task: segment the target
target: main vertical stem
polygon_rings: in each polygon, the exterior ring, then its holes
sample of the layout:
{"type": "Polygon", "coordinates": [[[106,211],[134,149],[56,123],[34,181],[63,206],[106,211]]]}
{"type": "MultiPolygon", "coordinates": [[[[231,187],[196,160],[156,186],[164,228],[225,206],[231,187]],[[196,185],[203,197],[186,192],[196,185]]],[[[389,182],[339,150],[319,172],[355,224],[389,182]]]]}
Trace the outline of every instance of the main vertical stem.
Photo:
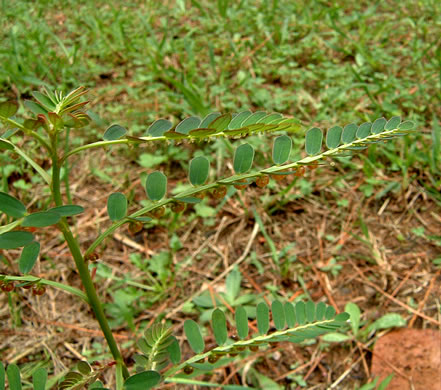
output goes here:
{"type": "MultiPolygon", "coordinates": [[[[67,243],[74,260],[91,307],[95,315],[106,340],[113,357],[116,361],[120,363],[123,369],[123,374],[126,379],[129,375],[129,373],[123,359],[109,325],[100,300],[98,296],[86,263],[83,257],[78,243],[71,231],[64,217],[58,224],[58,225],[67,243]]],[[[52,191],[56,206],[62,206],[63,204],[60,187],[60,166],[57,154],[55,140],[52,151],[52,191]]]]}

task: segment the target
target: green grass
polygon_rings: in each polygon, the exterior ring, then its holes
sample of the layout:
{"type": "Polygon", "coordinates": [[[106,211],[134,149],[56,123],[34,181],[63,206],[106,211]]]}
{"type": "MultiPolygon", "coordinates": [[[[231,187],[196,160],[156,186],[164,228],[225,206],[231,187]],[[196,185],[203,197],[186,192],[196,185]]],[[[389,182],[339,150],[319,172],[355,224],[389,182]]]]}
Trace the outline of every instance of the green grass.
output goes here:
{"type": "MultiPolygon", "coordinates": [[[[53,1],[48,0],[35,2],[15,1],[12,5],[3,1],[0,61],[0,94],[10,98],[19,95],[27,97],[30,91],[45,85],[65,91],[83,84],[92,90],[92,108],[103,120],[96,125],[102,131],[106,124],[117,122],[128,128],[131,133],[142,134],[150,123],[158,117],[181,117],[191,114],[203,115],[207,110],[236,111],[247,108],[281,112],[299,118],[307,127],[314,124],[325,127],[334,123],[362,122],[383,115],[387,117],[398,115],[417,121],[421,129],[430,132],[434,115],[440,118],[441,76],[441,53],[438,20],[441,14],[441,3],[433,0],[392,2],[342,1],[327,3],[320,1],[190,1],[133,1],[129,2],[53,1]]],[[[410,165],[430,166],[432,173],[438,175],[426,181],[431,189],[439,186],[439,172],[432,156],[439,150],[439,135],[432,151],[428,134],[417,144],[398,143],[405,176],[410,165]],[[407,146],[419,149],[409,152],[407,146]]],[[[381,159],[388,168],[393,163],[386,152],[381,159]]]]}

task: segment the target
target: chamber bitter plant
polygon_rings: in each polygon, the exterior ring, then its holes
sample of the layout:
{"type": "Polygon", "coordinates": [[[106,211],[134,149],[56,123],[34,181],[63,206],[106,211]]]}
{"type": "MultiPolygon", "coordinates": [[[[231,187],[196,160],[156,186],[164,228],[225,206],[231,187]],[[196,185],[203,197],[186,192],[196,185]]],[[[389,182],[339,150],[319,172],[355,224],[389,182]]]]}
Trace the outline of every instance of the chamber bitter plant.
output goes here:
{"type": "MultiPolygon", "coordinates": [[[[104,132],[102,140],[73,148],[65,147],[70,130],[86,126],[91,120],[86,110],[87,101],[82,100],[87,91],[81,87],[65,95],[60,92],[33,92],[34,101],[25,101],[24,105],[31,113],[31,117],[23,120],[17,117],[19,105],[15,102],[0,103],[0,121],[3,126],[0,142],[1,152],[15,154],[24,159],[49,187],[51,200],[40,203],[51,205],[42,211],[28,211],[24,203],[7,192],[0,192],[1,225],[0,230],[0,250],[22,248],[18,261],[19,275],[0,274],[1,289],[7,293],[18,287],[31,287],[35,295],[43,294],[46,288],[59,288],[75,295],[89,304],[104,335],[114,360],[117,389],[149,389],[166,382],[197,384],[196,375],[230,362],[236,355],[253,352],[271,343],[284,341],[297,343],[343,327],[348,319],[347,313],[337,314],[333,308],[323,303],[299,302],[294,305],[288,302],[273,301],[270,308],[262,301],[256,308],[258,334],[249,334],[248,315],[242,306],[237,307],[234,314],[235,337],[228,333],[227,317],[219,307],[212,311],[212,328],[217,345],[207,349],[198,324],[191,319],[184,323],[184,333],[195,356],[182,360],[179,343],[173,335],[172,328],[160,321],[147,328],[138,343],[140,354],[134,356],[134,371],[130,373],[114,338],[86,262],[97,257],[97,247],[123,225],[128,224],[132,232],[164,215],[166,206],[176,213],[182,212],[188,204],[198,203],[207,194],[219,199],[225,197],[229,186],[243,189],[254,182],[260,187],[265,187],[270,177],[276,180],[291,175],[301,176],[306,167],[314,167],[328,159],[347,155],[414,131],[414,123],[395,117],[388,120],[382,118],[359,125],[353,123],[343,127],[335,126],[327,130],[325,141],[322,130],[315,128],[308,129],[305,138],[306,157],[290,162],[292,144],[291,133],[300,131],[301,127],[297,120],[275,113],[245,111],[234,114],[211,113],[202,119],[194,116],[187,118],[175,125],[167,119],[159,119],[150,126],[144,136],[130,136],[121,125],[112,125],[104,132]],[[84,206],[71,203],[68,176],[62,180],[62,171],[69,173],[69,158],[86,150],[95,148],[135,144],[148,146],[156,142],[210,141],[220,137],[238,139],[233,161],[234,175],[209,181],[210,163],[208,158],[200,155],[190,160],[188,176],[191,187],[173,196],[167,195],[167,177],[159,170],[149,173],[145,183],[145,191],[149,201],[147,205],[128,215],[128,199],[121,191],[110,194],[106,202],[110,226],[96,238],[88,248],[82,248],[72,232],[76,216],[84,211],[84,206]],[[61,232],[68,246],[82,282],[83,290],[32,275],[32,270],[41,250],[37,237],[38,228],[54,226],[61,232]],[[256,149],[244,140],[246,136],[260,133],[274,136],[271,164],[263,169],[252,169],[256,149]],[[34,158],[42,150],[51,159],[51,168],[48,172],[34,158]],[[34,139],[39,149],[28,147],[27,139],[34,139]],[[62,195],[64,185],[66,196],[62,195]]],[[[74,371],[68,373],[59,384],[60,389],[103,388],[97,380],[106,366],[94,371],[87,362],[80,362],[74,371]]],[[[7,377],[12,390],[21,389],[20,370],[15,364],[0,364],[0,389],[4,388],[7,377]]],[[[44,389],[47,384],[47,370],[39,369],[34,374],[33,383],[34,389],[44,389]]]]}

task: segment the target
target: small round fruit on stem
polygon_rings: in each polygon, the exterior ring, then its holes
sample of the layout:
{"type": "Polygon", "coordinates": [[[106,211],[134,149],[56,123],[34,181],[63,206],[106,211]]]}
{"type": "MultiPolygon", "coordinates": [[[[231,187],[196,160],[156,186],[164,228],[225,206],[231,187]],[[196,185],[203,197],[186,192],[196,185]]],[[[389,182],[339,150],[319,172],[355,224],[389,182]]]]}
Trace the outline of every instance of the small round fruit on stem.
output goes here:
{"type": "Polygon", "coordinates": [[[129,232],[133,235],[134,235],[139,232],[143,229],[143,223],[139,221],[135,221],[137,222],[130,222],[128,228],[129,232]]]}
{"type": "MultiPolygon", "coordinates": [[[[242,184],[235,184],[234,187],[238,190],[242,190],[246,188],[247,188],[248,184],[240,185],[242,184]]],[[[242,179],[237,181],[240,183],[247,183],[247,180],[246,179],[242,179]]]]}
{"type": "Polygon", "coordinates": [[[172,212],[177,213],[183,212],[186,208],[186,207],[185,203],[181,202],[176,202],[172,204],[171,209],[172,212]]]}
{"type": "Polygon", "coordinates": [[[225,196],[227,192],[227,187],[225,186],[219,186],[214,189],[212,193],[212,197],[215,199],[223,199],[225,196]]]}
{"type": "Polygon", "coordinates": [[[37,284],[39,285],[34,286],[32,290],[33,295],[39,296],[43,295],[46,291],[46,287],[40,284],[37,284]]]}
{"type": "Polygon", "coordinates": [[[272,173],[271,178],[274,180],[278,182],[280,182],[284,180],[286,176],[287,175],[281,174],[273,174],[272,173]]]}
{"type": "Polygon", "coordinates": [[[161,218],[165,213],[165,207],[163,206],[161,206],[153,210],[149,213],[150,216],[157,219],[161,218]]]}
{"type": "Polygon", "coordinates": [[[258,187],[263,188],[269,183],[269,176],[267,175],[263,175],[256,178],[255,182],[258,187]]]}
{"type": "Polygon", "coordinates": [[[295,171],[294,176],[299,177],[305,176],[304,175],[306,170],[304,166],[301,166],[295,171]]]}
{"type": "Polygon", "coordinates": [[[0,288],[3,292],[10,292],[14,290],[14,283],[9,281],[7,282],[3,282],[0,288]]]}

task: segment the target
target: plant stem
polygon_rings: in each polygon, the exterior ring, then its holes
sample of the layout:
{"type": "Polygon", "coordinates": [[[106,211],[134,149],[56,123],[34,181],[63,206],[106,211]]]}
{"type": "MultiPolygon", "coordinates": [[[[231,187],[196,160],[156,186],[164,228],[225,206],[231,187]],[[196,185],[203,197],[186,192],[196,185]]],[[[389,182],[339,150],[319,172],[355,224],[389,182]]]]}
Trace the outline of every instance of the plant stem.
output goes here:
{"type": "MultiPolygon", "coordinates": [[[[83,257],[78,243],[71,231],[66,221],[65,217],[57,224],[67,243],[74,260],[83,285],[90,305],[95,315],[106,340],[113,357],[122,367],[124,379],[128,377],[129,373],[118,347],[107,320],[100,300],[98,296],[94,285],[87,265],[83,257]]],[[[60,170],[61,166],[57,154],[57,140],[55,135],[52,139],[52,191],[56,206],[62,206],[63,204],[60,188],[60,170]]]]}

